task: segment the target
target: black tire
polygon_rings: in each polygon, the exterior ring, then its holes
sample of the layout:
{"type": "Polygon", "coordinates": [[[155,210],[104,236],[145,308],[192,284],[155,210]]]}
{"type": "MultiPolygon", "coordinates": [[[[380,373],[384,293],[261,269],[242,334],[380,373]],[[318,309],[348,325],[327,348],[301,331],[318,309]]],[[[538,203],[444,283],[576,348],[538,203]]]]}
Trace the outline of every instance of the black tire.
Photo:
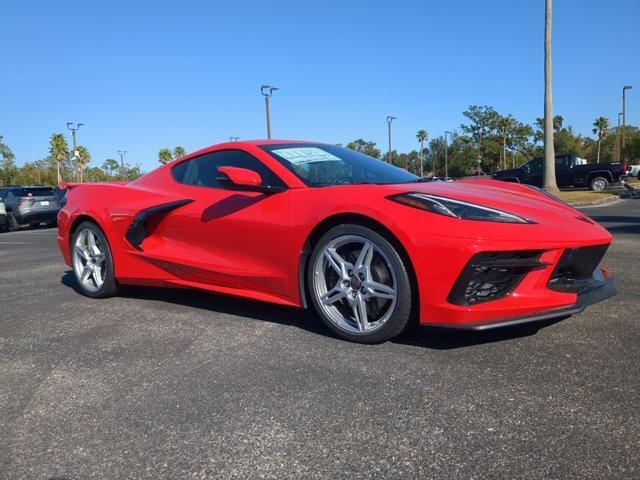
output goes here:
{"type": "Polygon", "coordinates": [[[93,298],[107,298],[118,294],[118,287],[115,276],[113,260],[108,240],[98,225],[90,221],[84,221],[77,226],[74,230],[70,246],[72,258],[73,260],[73,247],[76,243],[78,236],[83,230],[88,229],[92,231],[98,237],[101,244],[104,248],[104,280],[102,285],[98,289],[93,291],[88,289],[80,280],[74,267],[74,276],[80,292],[84,295],[93,298]]]}
{"type": "Polygon", "coordinates": [[[19,229],[19,225],[14,216],[12,212],[7,214],[8,231],[15,231],[19,229]]]}
{"type": "Polygon", "coordinates": [[[595,191],[602,191],[609,187],[609,180],[604,177],[600,176],[596,176],[590,179],[589,186],[590,190],[595,191]]]}
{"type": "MultiPolygon", "coordinates": [[[[307,274],[307,292],[317,313],[326,326],[342,338],[350,341],[367,344],[384,342],[402,333],[407,326],[411,316],[412,304],[412,287],[407,266],[398,251],[388,240],[378,233],[361,225],[351,224],[346,224],[334,227],[323,235],[316,244],[310,259],[307,274]],[[395,285],[396,297],[395,304],[388,320],[378,328],[370,332],[361,332],[355,333],[342,328],[332,321],[321,305],[318,295],[315,291],[314,283],[315,279],[314,268],[319,257],[324,255],[324,249],[335,240],[346,236],[355,236],[363,238],[370,242],[386,256],[395,276],[395,285]]],[[[347,300],[339,300],[343,302],[347,300]]]]}

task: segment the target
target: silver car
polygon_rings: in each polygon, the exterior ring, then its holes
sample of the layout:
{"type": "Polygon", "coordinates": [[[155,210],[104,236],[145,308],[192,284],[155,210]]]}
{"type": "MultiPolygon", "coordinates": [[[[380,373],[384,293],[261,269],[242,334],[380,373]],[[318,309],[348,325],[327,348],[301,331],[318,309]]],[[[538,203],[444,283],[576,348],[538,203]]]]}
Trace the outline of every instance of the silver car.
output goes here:
{"type": "Polygon", "coordinates": [[[15,186],[0,188],[0,196],[4,201],[6,209],[7,223],[10,229],[17,229],[19,225],[27,224],[34,226],[44,223],[55,227],[57,220],[57,215],[61,207],[59,198],[54,193],[52,187],[40,186],[27,186],[23,187],[15,186]]]}

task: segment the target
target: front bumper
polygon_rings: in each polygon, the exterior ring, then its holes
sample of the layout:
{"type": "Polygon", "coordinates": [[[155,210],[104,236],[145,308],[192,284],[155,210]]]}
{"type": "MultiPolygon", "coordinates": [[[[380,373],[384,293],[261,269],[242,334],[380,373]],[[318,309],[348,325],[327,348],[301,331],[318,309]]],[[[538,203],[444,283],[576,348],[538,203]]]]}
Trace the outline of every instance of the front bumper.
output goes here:
{"type": "Polygon", "coordinates": [[[604,278],[602,285],[585,292],[577,295],[577,301],[573,304],[569,306],[555,309],[536,314],[491,321],[453,325],[446,325],[438,324],[438,326],[444,326],[451,328],[465,330],[481,331],[504,327],[537,322],[558,318],[565,317],[584,311],[587,307],[611,297],[617,294],[612,278],[604,278]]]}

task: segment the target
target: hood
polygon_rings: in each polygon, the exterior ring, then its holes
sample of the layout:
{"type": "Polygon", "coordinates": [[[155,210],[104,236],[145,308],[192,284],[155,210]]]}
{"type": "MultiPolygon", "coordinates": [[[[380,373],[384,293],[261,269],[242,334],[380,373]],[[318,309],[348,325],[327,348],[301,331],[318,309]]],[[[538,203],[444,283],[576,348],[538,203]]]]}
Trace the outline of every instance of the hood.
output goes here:
{"type": "MultiPolygon", "coordinates": [[[[453,182],[445,182],[398,184],[393,186],[397,193],[408,192],[418,192],[456,199],[496,209],[519,216],[533,222],[551,237],[598,240],[608,243],[612,237],[606,230],[577,210],[557,199],[533,188],[521,184],[485,179],[470,179],[453,182]]],[[[493,222],[474,222],[474,230],[496,230],[498,225],[493,222]]]]}
{"type": "Polygon", "coordinates": [[[504,170],[501,170],[496,172],[492,174],[492,178],[510,178],[517,177],[518,173],[519,173],[519,169],[508,169],[504,170]]]}

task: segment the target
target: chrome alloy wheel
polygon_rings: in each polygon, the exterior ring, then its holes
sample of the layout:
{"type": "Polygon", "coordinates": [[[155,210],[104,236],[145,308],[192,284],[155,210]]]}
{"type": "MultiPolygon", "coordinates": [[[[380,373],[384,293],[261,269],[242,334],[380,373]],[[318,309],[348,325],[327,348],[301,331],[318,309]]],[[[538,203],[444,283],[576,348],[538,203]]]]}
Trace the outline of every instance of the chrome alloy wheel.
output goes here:
{"type": "Polygon", "coordinates": [[[355,235],[345,235],[332,240],[317,257],[313,269],[313,292],[320,307],[334,325],[348,333],[370,333],[382,327],[393,314],[397,299],[397,286],[396,275],[390,261],[383,251],[373,242],[363,237],[355,235]]]}
{"type": "Polygon", "coordinates": [[[605,189],[607,185],[605,180],[601,178],[597,178],[593,183],[593,189],[596,191],[601,191],[605,189]]]}
{"type": "Polygon", "coordinates": [[[91,292],[95,292],[103,285],[105,278],[105,254],[104,249],[97,234],[90,229],[86,228],[79,232],[73,247],[73,263],[75,275],[82,287],[91,292]]]}

